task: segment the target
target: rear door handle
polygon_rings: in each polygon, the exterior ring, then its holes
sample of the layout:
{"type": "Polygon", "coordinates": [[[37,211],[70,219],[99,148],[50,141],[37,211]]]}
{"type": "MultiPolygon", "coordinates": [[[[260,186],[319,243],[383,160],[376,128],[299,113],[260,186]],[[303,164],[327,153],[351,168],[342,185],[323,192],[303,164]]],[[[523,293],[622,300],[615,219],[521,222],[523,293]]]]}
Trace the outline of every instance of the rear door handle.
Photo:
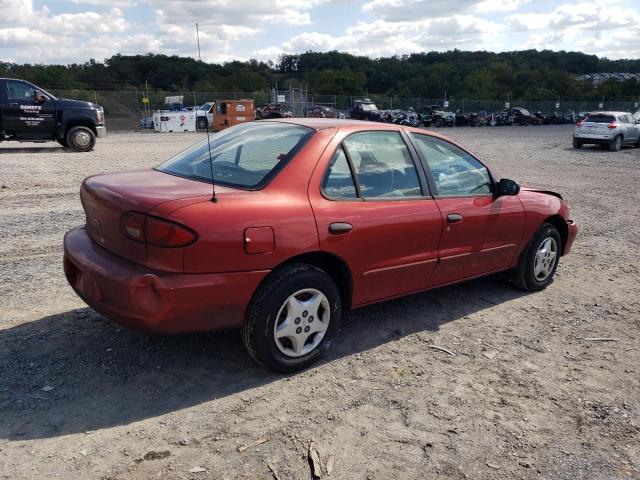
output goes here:
{"type": "Polygon", "coordinates": [[[462,221],[463,220],[463,216],[457,213],[452,213],[447,215],[447,222],[450,223],[458,223],[462,221]]]}
{"type": "Polygon", "coordinates": [[[329,232],[332,234],[341,234],[348,233],[352,230],[353,226],[349,223],[345,222],[334,222],[329,225],[329,232]]]}

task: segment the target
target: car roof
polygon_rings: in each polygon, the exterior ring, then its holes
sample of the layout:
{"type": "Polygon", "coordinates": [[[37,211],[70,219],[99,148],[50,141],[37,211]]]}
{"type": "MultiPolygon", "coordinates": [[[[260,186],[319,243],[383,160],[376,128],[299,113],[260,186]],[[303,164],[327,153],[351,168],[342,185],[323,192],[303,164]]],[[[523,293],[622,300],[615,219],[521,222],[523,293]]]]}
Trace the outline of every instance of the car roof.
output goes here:
{"type": "Polygon", "coordinates": [[[630,114],[630,112],[612,111],[597,111],[595,112],[590,112],[589,114],[590,116],[595,115],[611,115],[615,116],[624,115],[630,114]]]}
{"type": "Polygon", "coordinates": [[[272,122],[292,124],[304,126],[317,130],[336,128],[343,131],[348,131],[352,132],[372,130],[405,131],[425,134],[448,141],[457,145],[458,143],[445,136],[430,130],[419,128],[381,122],[377,122],[347,119],[325,118],[316,118],[311,117],[307,118],[284,118],[257,120],[259,122],[272,122]]]}

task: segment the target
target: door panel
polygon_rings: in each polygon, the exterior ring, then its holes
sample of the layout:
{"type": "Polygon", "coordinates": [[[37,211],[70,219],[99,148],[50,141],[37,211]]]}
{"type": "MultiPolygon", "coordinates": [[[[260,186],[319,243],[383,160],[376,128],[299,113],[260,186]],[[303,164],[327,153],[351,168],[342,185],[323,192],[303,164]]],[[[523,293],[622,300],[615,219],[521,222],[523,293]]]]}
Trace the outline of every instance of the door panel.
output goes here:
{"type": "Polygon", "coordinates": [[[320,196],[315,198],[312,204],[317,223],[321,250],[332,253],[345,260],[350,267],[353,279],[353,306],[358,305],[426,288],[437,261],[437,249],[441,234],[442,224],[440,212],[434,200],[382,201],[331,201],[320,196]],[[332,234],[328,226],[337,222],[349,223],[353,228],[347,233],[332,234]]]}
{"type": "Polygon", "coordinates": [[[16,80],[7,80],[8,108],[5,115],[4,124],[4,128],[9,131],[15,131],[20,137],[25,138],[43,139],[50,138],[55,130],[55,101],[47,98],[44,102],[39,103],[34,100],[34,95],[36,88],[28,83],[16,80]]]}
{"type": "Polygon", "coordinates": [[[517,196],[494,197],[494,180],[488,169],[475,157],[461,148],[443,139],[421,134],[413,134],[412,138],[422,161],[427,169],[435,198],[443,219],[443,232],[439,246],[439,261],[430,281],[430,286],[449,283],[509,268],[520,243],[524,228],[525,218],[523,205],[517,196]]]}
{"type": "Polygon", "coordinates": [[[421,183],[416,174],[414,162],[407,146],[398,132],[394,132],[397,137],[386,136],[381,144],[375,145],[378,137],[352,136],[351,142],[345,141],[351,148],[348,160],[341,145],[345,135],[339,133],[326,150],[316,167],[309,186],[309,196],[317,223],[320,249],[333,254],[344,260],[350,268],[353,281],[352,305],[356,306],[424,289],[437,263],[437,250],[442,230],[442,218],[436,202],[429,196],[421,194],[421,183]],[[377,196],[367,200],[367,194],[377,196]]]}
{"type": "Polygon", "coordinates": [[[445,222],[444,229],[439,248],[439,262],[430,282],[430,286],[452,282],[462,279],[509,268],[521,239],[524,228],[524,208],[517,196],[505,196],[495,199],[491,196],[479,196],[477,197],[443,198],[436,199],[445,222]],[[462,220],[456,223],[450,223],[446,220],[450,214],[458,214],[462,216],[462,220]]]}

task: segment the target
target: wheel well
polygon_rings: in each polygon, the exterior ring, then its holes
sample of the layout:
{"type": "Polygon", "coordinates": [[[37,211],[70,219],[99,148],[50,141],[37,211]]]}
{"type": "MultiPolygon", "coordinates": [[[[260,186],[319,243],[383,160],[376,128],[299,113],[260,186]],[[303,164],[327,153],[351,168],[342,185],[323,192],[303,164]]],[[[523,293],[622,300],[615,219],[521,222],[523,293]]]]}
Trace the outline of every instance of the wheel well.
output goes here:
{"type": "Polygon", "coordinates": [[[343,308],[350,309],[352,298],[352,287],[353,285],[351,272],[347,264],[340,258],[328,252],[310,252],[290,258],[275,268],[292,263],[307,263],[321,269],[331,276],[340,291],[343,308]]]}
{"type": "Polygon", "coordinates": [[[562,242],[562,246],[561,255],[565,254],[564,253],[565,246],[568,236],[568,227],[564,218],[557,214],[546,219],[544,223],[549,223],[553,225],[557,228],[560,233],[561,238],[562,242]]]}
{"type": "Polygon", "coordinates": [[[94,134],[98,134],[96,132],[95,125],[93,125],[90,121],[86,120],[73,120],[75,121],[70,121],[66,126],[64,133],[65,138],[71,128],[79,126],[83,126],[88,128],[92,130],[94,134]]]}

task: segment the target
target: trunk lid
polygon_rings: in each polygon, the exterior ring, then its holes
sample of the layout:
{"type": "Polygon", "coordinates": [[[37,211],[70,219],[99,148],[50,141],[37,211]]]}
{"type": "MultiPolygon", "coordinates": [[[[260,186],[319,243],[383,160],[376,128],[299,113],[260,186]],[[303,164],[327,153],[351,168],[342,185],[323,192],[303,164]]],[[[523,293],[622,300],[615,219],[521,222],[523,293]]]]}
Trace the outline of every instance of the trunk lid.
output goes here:
{"type": "Polygon", "coordinates": [[[127,238],[120,230],[120,218],[124,212],[133,211],[147,214],[160,206],[163,213],[169,212],[182,205],[189,199],[193,201],[201,200],[211,196],[211,185],[152,170],[137,171],[98,175],[86,178],[81,187],[81,200],[85,212],[87,231],[92,240],[107,250],[121,257],[140,264],[145,264],[148,254],[146,245],[127,238]]]}

